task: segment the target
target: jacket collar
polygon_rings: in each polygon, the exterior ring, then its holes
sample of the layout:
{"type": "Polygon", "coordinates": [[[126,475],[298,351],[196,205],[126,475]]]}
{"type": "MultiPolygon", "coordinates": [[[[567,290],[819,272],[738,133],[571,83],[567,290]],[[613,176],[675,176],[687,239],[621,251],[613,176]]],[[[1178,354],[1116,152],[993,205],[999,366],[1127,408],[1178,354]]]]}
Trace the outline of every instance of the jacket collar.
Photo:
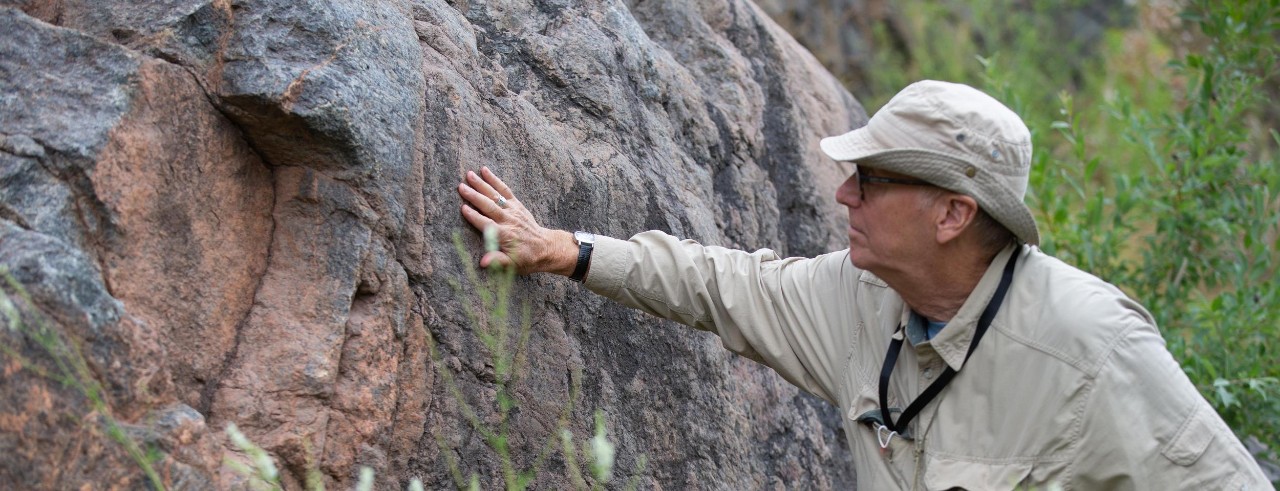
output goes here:
{"type": "MultiPolygon", "coordinates": [[[[1011,254],[1020,253],[1021,245],[1010,245],[996,255],[976,287],[956,314],[930,343],[932,347],[953,370],[959,371],[962,367],[975,333],[978,320],[993,296],[999,284],[1004,266],[1011,254]]],[[[910,311],[904,312],[903,325],[906,325],[910,311]]]]}

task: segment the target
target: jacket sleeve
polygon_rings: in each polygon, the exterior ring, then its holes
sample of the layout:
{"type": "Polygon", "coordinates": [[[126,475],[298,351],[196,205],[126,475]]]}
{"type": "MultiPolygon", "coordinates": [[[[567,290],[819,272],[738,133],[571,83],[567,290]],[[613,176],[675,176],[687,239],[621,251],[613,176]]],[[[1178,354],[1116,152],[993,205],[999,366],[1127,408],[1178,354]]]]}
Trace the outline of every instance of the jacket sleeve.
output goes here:
{"type": "Polygon", "coordinates": [[[1124,334],[1099,372],[1095,385],[1084,409],[1074,474],[1067,489],[1133,489],[1137,490],[1272,489],[1259,466],[1225,422],[1199,393],[1170,354],[1155,327],[1146,323],[1140,323],[1124,334]]]}
{"type": "Polygon", "coordinates": [[[844,339],[853,326],[838,326],[839,319],[852,319],[852,293],[843,278],[851,274],[846,252],[828,254],[814,259],[796,258],[783,259],[768,249],[751,253],[717,247],[707,247],[690,240],[683,241],[658,231],[640,233],[625,241],[601,236],[597,240],[585,286],[593,291],[625,305],[696,328],[717,333],[726,348],[767,365],[796,386],[832,402],[836,401],[835,382],[841,350],[849,345],[844,339]],[[848,308],[850,313],[834,311],[848,308]]]}

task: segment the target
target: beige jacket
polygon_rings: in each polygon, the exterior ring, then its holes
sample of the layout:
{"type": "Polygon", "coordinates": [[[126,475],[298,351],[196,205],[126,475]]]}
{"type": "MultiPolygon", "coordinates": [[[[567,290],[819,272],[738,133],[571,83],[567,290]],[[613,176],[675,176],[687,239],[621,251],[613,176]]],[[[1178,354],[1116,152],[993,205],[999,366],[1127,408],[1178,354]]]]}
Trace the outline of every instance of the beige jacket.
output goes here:
{"type": "Polygon", "coordinates": [[[1241,443],[1187,378],[1169,352],[1148,311],[1113,286],[1027,246],[1003,250],[954,319],[930,342],[916,327],[901,329],[913,317],[901,298],[880,279],[851,265],[845,250],[813,258],[780,258],[769,249],[750,253],[700,245],[651,230],[626,240],[598,237],[586,286],[594,292],[646,312],[719,334],[725,347],[768,365],[792,383],[839,406],[853,454],[859,490],[1005,490],[1028,484],[1045,488],[1056,483],[1064,489],[1235,490],[1273,489],[1241,443]],[[904,408],[948,366],[961,371],[948,387],[909,424],[912,440],[892,438],[883,452],[871,424],[855,422],[856,416],[878,408],[878,375],[892,336],[907,337],[889,386],[890,407],[904,408]],[[1020,254],[1008,296],[970,361],[963,362],[979,316],[996,288],[1004,263],[1011,253],[1020,254]]]}

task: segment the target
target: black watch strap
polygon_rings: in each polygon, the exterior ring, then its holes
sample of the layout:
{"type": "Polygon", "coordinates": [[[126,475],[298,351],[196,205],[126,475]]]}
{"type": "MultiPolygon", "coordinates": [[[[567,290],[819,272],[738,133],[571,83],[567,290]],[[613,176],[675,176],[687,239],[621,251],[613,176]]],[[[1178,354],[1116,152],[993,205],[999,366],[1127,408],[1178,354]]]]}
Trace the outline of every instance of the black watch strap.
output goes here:
{"type": "Polygon", "coordinates": [[[589,266],[593,247],[593,242],[579,242],[580,248],[576,266],[570,278],[572,280],[578,282],[583,282],[589,266]]]}
{"type": "Polygon", "coordinates": [[[586,278],[586,266],[589,266],[591,262],[591,248],[595,245],[588,242],[577,243],[577,266],[573,268],[573,275],[567,278],[581,284],[586,278]]]}

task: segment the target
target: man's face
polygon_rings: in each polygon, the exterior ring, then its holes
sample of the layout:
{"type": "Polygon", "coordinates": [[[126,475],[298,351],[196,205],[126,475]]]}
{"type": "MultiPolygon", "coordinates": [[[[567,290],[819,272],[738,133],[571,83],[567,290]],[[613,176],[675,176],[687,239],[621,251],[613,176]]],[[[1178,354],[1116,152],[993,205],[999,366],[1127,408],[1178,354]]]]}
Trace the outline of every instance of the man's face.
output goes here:
{"type": "Polygon", "coordinates": [[[854,265],[880,276],[896,270],[902,270],[918,258],[936,239],[929,224],[933,200],[929,199],[931,187],[916,179],[900,174],[860,166],[839,188],[836,195],[837,202],[847,207],[849,214],[848,234],[850,242],[850,258],[854,265]]]}

